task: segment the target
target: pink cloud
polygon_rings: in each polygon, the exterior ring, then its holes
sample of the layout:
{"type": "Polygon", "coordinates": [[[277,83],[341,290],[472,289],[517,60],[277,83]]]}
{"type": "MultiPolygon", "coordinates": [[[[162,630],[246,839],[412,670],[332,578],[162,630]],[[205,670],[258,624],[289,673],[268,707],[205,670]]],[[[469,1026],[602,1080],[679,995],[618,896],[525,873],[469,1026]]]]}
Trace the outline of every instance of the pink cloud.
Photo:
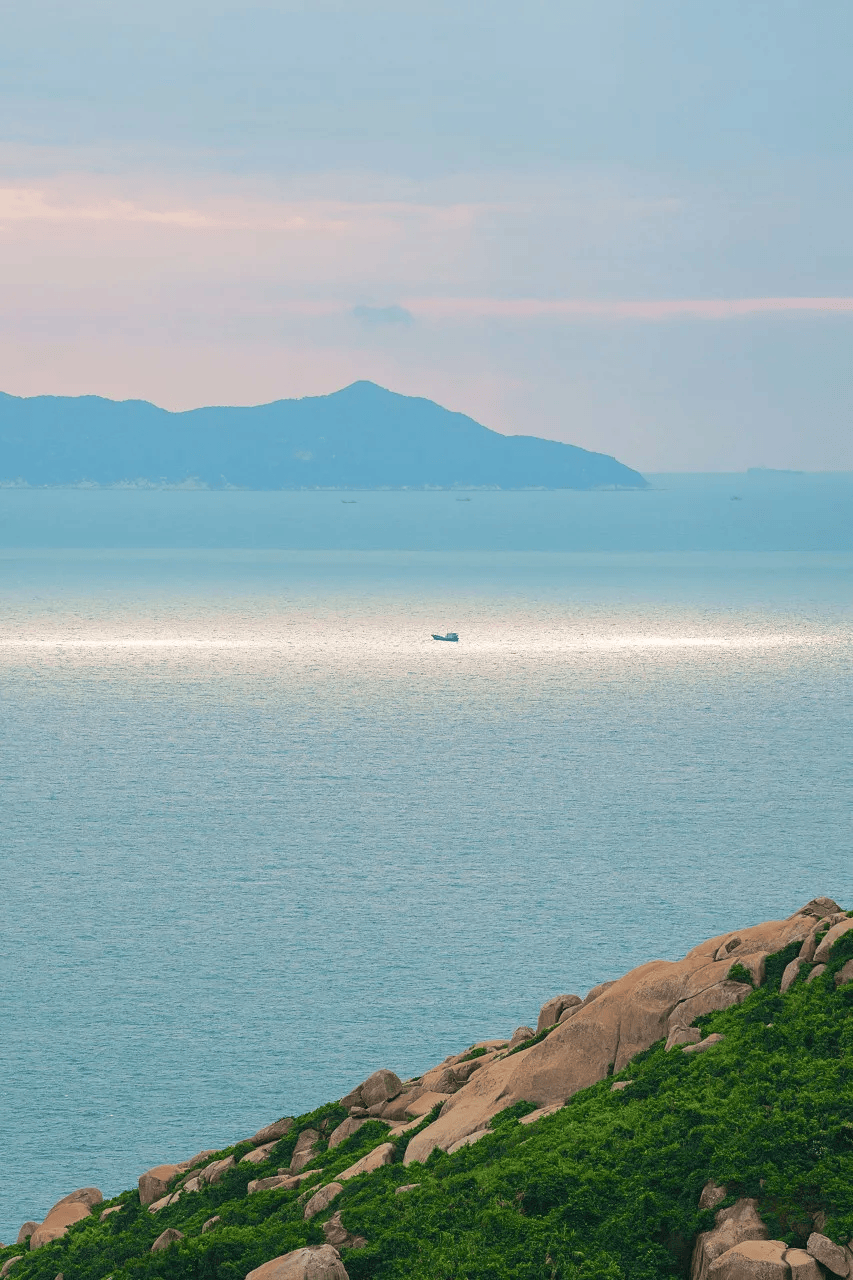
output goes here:
{"type": "Polygon", "coordinates": [[[519,320],[544,318],[625,319],[656,321],[685,316],[707,319],[729,319],[752,314],[794,312],[853,312],[853,297],[771,297],[728,299],[660,299],[638,300],[453,298],[407,298],[402,304],[415,315],[433,319],[502,318],[519,320]]]}

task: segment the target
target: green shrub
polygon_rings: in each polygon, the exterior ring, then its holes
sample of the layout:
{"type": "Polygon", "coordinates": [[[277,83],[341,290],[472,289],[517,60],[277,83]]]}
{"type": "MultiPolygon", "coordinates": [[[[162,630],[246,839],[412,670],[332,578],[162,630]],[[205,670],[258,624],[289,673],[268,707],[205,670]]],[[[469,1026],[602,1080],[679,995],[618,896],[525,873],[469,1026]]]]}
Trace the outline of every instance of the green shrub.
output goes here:
{"type": "Polygon", "coordinates": [[[794,941],[781,951],[767,957],[765,983],[766,987],[772,991],[779,991],[783,974],[789,963],[798,957],[803,944],[799,941],[794,941]]]}
{"type": "Polygon", "coordinates": [[[736,962],[730,968],[727,975],[727,979],[754,987],[754,980],[750,971],[740,963],[736,962]]]}

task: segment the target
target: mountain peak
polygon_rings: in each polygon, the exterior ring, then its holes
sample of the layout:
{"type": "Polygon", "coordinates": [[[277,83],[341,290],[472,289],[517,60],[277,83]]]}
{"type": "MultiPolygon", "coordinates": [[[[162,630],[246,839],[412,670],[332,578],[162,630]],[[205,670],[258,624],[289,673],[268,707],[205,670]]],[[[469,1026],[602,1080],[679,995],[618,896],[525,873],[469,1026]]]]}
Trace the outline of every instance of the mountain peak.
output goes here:
{"type": "Polygon", "coordinates": [[[641,475],[612,458],[553,440],[502,435],[426,399],[402,395],[367,380],[358,380],[332,394],[247,407],[208,407],[174,414],[143,401],[115,401],[93,397],[0,398],[0,483],[61,486],[91,483],[106,486],[131,482],[180,484],[189,480],[214,488],[237,487],[249,489],[482,487],[506,489],[543,488],[647,487],[641,475]]]}

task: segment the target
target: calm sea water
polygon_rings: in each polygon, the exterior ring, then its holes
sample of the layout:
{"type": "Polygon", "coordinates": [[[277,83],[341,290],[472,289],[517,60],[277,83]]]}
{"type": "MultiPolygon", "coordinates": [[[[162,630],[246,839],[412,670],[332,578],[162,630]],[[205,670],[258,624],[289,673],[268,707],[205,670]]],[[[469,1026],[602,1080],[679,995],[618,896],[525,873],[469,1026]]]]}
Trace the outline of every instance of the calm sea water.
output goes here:
{"type": "Polygon", "coordinates": [[[481,1036],[508,1035],[556,991],[585,989],[654,956],[674,957],[713,932],[786,913],[820,892],[853,905],[850,780],[853,763],[851,482],[837,476],[761,488],[762,523],[730,477],[638,495],[449,495],[272,495],[0,493],[0,774],[3,806],[0,1025],[0,1240],[75,1187],[93,1183],[114,1194],[151,1164],[241,1138],[273,1118],[334,1098],[380,1065],[413,1074],[481,1036]],[[458,630],[459,646],[432,642],[431,631],[458,630]],[[598,529],[607,547],[577,548],[598,529]],[[458,546],[422,549],[451,532],[458,546]],[[502,550],[470,548],[490,536],[502,550]]]}

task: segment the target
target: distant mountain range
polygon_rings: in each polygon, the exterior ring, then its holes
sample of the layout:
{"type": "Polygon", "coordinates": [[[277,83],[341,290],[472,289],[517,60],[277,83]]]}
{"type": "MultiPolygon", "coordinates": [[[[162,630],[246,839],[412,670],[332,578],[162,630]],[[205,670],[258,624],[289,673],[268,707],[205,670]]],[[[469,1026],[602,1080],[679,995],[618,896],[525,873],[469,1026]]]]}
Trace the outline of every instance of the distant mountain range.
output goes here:
{"type": "Polygon", "coordinates": [[[173,485],[262,490],[328,488],[565,488],[586,490],[599,487],[646,488],[643,476],[611,457],[567,444],[529,436],[504,436],[428,400],[399,395],[363,380],[332,394],[249,407],[209,407],[174,414],[144,401],[115,401],[93,396],[20,398],[0,393],[0,485],[58,486],[173,485]]]}

